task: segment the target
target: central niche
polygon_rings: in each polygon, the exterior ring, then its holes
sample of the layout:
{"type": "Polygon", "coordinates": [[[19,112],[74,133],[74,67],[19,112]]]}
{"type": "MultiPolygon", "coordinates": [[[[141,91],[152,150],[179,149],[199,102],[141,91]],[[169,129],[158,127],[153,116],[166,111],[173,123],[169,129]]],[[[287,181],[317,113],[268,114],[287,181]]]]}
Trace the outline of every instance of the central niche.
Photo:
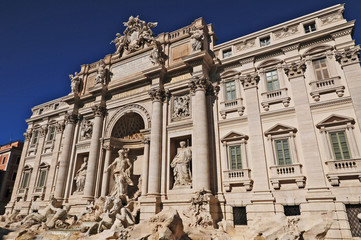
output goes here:
{"type": "Polygon", "coordinates": [[[114,127],[111,136],[114,137],[129,140],[135,140],[142,139],[143,135],[140,131],[145,128],[144,122],[142,117],[139,114],[135,113],[128,113],[126,114],[120,118],[114,127]]]}

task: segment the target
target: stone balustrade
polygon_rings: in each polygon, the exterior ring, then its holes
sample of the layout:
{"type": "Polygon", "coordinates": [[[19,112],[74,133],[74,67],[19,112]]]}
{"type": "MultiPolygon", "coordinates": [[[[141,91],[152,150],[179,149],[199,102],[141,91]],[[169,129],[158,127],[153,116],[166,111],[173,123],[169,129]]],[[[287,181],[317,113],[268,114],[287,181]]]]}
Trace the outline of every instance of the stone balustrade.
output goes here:
{"type": "Polygon", "coordinates": [[[252,182],[253,182],[250,178],[250,169],[241,169],[239,170],[231,170],[223,171],[224,185],[226,191],[230,191],[231,189],[231,185],[235,185],[239,184],[240,185],[244,185],[247,190],[251,190],[252,188],[252,182]]]}
{"type": "Polygon", "coordinates": [[[271,166],[270,169],[271,173],[271,177],[270,179],[273,187],[276,189],[280,188],[280,184],[283,182],[296,182],[297,186],[300,188],[305,186],[305,176],[302,175],[302,173],[301,169],[302,165],[298,163],[294,164],[288,165],[275,166],[271,166]]]}
{"type": "Polygon", "coordinates": [[[341,80],[340,77],[335,77],[323,80],[313,81],[309,83],[311,87],[311,95],[315,101],[319,101],[321,96],[319,95],[333,92],[337,92],[336,93],[338,97],[342,97],[344,95],[344,91],[345,87],[341,84],[341,80]]]}
{"type": "Polygon", "coordinates": [[[261,104],[264,109],[264,110],[268,111],[271,104],[283,103],[284,106],[287,107],[289,106],[290,100],[291,99],[288,95],[287,92],[287,88],[284,88],[276,90],[273,91],[265,92],[261,94],[262,101],[261,104]]]}
{"type": "Polygon", "coordinates": [[[327,161],[326,164],[328,167],[329,172],[327,175],[327,177],[330,182],[332,186],[338,186],[340,183],[340,179],[352,179],[350,178],[359,179],[361,182],[361,159],[353,159],[349,160],[345,160],[327,161]]]}
{"type": "Polygon", "coordinates": [[[232,112],[236,112],[237,111],[240,116],[242,116],[244,112],[245,107],[242,104],[242,98],[236,98],[236,99],[228,101],[225,101],[220,103],[221,107],[220,113],[223,119],[225,119],[227,114],[228,113],[232,112]]]}

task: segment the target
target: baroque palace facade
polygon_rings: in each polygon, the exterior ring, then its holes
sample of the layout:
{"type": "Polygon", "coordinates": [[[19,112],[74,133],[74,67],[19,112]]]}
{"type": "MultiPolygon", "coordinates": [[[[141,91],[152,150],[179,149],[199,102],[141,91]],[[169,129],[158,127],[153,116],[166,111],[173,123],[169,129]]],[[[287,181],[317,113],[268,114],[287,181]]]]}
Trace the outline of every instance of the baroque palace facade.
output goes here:
{"type": "Polygon", "coordinates": [[[361,210],[361,131],[361,70],[358,56],[360,49],[354,42],[352,35],[355,22],[343,18],[344,5],[336,5],[218,45],[213,27],[200,18],[189,25],[175,31],[154,36],[152,30],[158,23],[147,23],[133,16],[125,24],[125,31],[113,40],[117,51],[94,63],[82,65],[80,72],[70,76],[72,92],[66,96],[34,107],[32,116],[27,121],[29,126],[25,134],[26,138],[12,197],[6,208],[9,212],[19,211],[24,214],[44,208],[54,198],[59,205],[71,204],[71,212],[79,212],[98,197],[126,195],[129,199],[140,196],[140,221],[170,207],[180,209],[188,204],[196,191],[205,191],[209,198],[209,211],[216,222],[224,219],[236,225],[247,225],[259,217],[265,218],[280,215],[302,215],[331,212],[333,221],[327,235],[327,239],[348,239],[361,234],[360,224],[357,215],[361,210]]]}

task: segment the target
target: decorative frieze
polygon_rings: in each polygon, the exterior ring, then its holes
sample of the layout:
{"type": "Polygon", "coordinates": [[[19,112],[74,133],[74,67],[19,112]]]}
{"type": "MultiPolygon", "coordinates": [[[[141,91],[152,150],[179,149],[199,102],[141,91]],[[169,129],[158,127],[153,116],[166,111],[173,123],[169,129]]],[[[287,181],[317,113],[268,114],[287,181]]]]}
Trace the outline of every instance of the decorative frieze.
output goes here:
{"type": "Polygon", "coordinates": [[[286,75],[287,75],[289,79],[298,77],[303,76],[306,69],[306,65],[303,60],[302,62],[294,63],[287,65],[284,66],[284,70],[286,75]]]}
{"type": "Polygon", "coordinates": [[[286,27],[282,28],[282,29],[275,32],[274,33],[275,39],[279,39],[294,35],[295,34],[298,32],[298,25],[292,25],[294,26],[286,27]]]}
{"type": "Polygon", "coordinates": [[[235,45],[236,52],[237,51],[241,51],[246,50],[255,46],[255,39],[250,39],[248,40],[244,40],[240,42],[241,43],[235,45]]]}
{"type": "Polygon", "coordinates": [[[320,17],[320,21],[321,21],[323,25],[326,25],[343,19],[343,10],[339,10],[339,11],[333,13],[320,17]]]}
{"type": "Polygon", "coordinates": [[[350,35],[352,33],[353,29],[354,28],[347,28],[349,29],[342,30],[335,33],[332,33],[331,35],[333,39],[348,35],[350,35]]]}
{"type": "Polygon", "coordinates": [[[106,107],[101,105],[94,105],[92,108],[92,110],[95,116],[104,116],[106,112],[106,107]]]}
{"type": "Polygon", "coordinates": [[[241,76],[240,79],[240,80],[242,84],[245,89],[247,88],[256,87],[260,79],[260,77],[256,74],[249,74],[245,76],[241,76]]]}
{"type": "Polygon", "coordinates": [[[347,48],[342,51],[335,52],[335,59],[343,66],[355,63],[359,63],[360,61],[359,56],[360,50],[360,46],[358,46],[351,48],[347,48]]]}
{"type": "Polygon", "coordinates": [[[205,93],[210,94],[213,89],[213,87],[210,81],[203,75],[199,76],[193,76],[193,77],[190,81],[188,85],[191,90],[192,94],[193,94],[197,91],[201,90],[207,92],[205,93]]]}

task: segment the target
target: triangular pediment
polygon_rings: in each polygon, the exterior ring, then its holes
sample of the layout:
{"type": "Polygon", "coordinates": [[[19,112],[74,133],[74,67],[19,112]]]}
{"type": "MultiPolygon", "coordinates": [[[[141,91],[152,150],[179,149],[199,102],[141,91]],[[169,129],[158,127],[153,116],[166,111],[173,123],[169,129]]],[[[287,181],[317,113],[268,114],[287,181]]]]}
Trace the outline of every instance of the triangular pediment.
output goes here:
{"type": "Polygon", "coordinates": [[[328,117],[316,125],[318,127],[316,128],[327,127],[339,125],[343,125],[349,123],[354,124],[355,122],[353,118],[343,116],[334,114],[332,114],[332,115],[328,117]]]}
{"type": "Polygon", "coordinates": [[[244,139],[248,140],[248,136],[243,134],[238,133],[233,131],[230,132],[224,136],[221,140],[222,142],[226,141],[226,142],[239,140],[244,139]]]}
{"type": "Polygon", "coordinates": [[[281,124],[276,124],[276,125],[272,127],[268,130],[265,133],[266,137],[268,135],[274,135],[283,134],[291,132],[297,133],[297,129],[296,128],[281,124]]]}

